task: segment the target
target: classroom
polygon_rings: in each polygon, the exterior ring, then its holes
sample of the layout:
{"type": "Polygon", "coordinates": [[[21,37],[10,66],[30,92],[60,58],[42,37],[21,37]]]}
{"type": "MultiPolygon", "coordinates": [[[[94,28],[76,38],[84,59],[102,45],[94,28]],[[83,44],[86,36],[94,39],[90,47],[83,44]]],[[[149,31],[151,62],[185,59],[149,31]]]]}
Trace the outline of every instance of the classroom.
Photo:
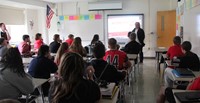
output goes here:
{"type": "Polygon", "coordinates": [[[0,0],[0,30],[1,34],[0,41],[0,103],[187,103],[200,102],[200,20],[200,0],[0,0]]]}

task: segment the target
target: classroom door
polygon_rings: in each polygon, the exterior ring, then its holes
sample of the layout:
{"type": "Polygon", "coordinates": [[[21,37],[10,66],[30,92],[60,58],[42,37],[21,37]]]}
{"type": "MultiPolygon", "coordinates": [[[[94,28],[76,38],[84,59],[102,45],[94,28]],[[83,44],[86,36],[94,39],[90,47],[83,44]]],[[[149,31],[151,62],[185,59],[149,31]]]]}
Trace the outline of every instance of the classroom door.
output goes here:
{"type": "Polygon", "coordinates": [[[172,11],[158,11],[157,14],[157,47],[167,47],[167,48],[173,44],[173,38],[176,34],[176,11],[174,10],[170,10],[172,11]]]}

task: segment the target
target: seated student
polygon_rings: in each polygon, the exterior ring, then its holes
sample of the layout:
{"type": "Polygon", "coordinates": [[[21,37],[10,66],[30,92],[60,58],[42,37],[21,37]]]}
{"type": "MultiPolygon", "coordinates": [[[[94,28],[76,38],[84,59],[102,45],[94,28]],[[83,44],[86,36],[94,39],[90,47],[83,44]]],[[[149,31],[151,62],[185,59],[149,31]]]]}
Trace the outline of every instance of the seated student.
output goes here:
{"type": "Polygon", "coordinates": [[[102,43],[98,42],[94,44],[93,53],[93,54],[95,58],[95,59],[92,60],[91,63],[95,70],[95,74],[96,78],[94,79],[106,80],[108,82],[117,82],[125,78],[126,74],[126,72],[118,72],[116,68],[114,66],[110,65],[105,61],[104,62],[103,57],[105,54],[105,47],[102,43]],[[100,78],[101,73],[102,75],[100,78]]]}
{"type": "Polygon", "coordinates": [[[92,53],[94,44],[97,42],[101,42],[99,39],[99,35],[97,34],[96,33],[93,37],[93,38],[90,44],[89,45],[84,47],[87,53],[90,54],[92,53]]]}
{"type": "Polygon", "coordinates": [[[26,56],[31,57],[33,53],[31,53],[31,43],[29,35],[23,35],[23,42],[20,43],[18,47],[19,50],[22,56],[25,56],[28,57],[26,56]]]}
{"type": "Polygon", "coordinates": [[[68,50],[69,46],[68,48],[68,43],[64,42],[63,42],[59,48],[55,57],[54,61],[58,66],[60,64],[60,60],[63,54],[69,51],[68,50]]]}
{"type": "Polygon", "coordinates": [[[67,42],[70,47],[73,42],[74,40],[74,35],[73,34],[69,34],[68,37],[69,38],[65,41],[67,42]]]}
{"type": "Polygon", "coordinates": [[[82,45],[82,41],[80,37],[76,37],[73,42],[71,46],[69,47],[69,51],[78,53],[79,54],[84,57],[85,55],[86,57],[86,51],[83,47],[82,45]]]}
{"type": "Polygon", "coordinates": [[[54,41],[50,43],[50,47],[49,45],[50,49],[50,52],[53,53],[57,53],[58,50],[60,46],[61,40],[60,41],[60,36],[57,34],[55,34],[53,39],[54,41]]]}
{"type": "Polygon", "coordinates": [[[0,57],[3,57],[8,49],[7,46],[7,42],[4,38],[0,38],[0,57]]]}
{"type": "Polygon", "coordinates": [[[119,70],[122,70],[131,66],[131,65],[130,61],[129,61],[127,56],[125,52],[118,50],[117,49],[116,44],[117,46],[117,42],[116,39],[112,38],[111,37],[108,41],[108,43],[110,50],[106,51],[105,55],[103,59],[109,63],[110,64],[114,66],[119,70]]]}
{"type": "Polygon", "coordinates": [[[39,52],[38,51],[40,47],[40,46],[44,44],[43,42],[42,35],[41,33],[37,33],[35,37],[34,48],[35,52],[39,52]]]}
{"type": "Polygon", "coordinates": [[[2,60],[0,64],[0,100],[3,99],[18,99],[19,96],[23,94],[27,94],[25,95],[32,93],[34,89],[34,87],[31,76],[25,73],[24,68],[22,61],[22,59],[19,51],[18,48],[9,48],[6,53],[3,57],[2,60]]]}
{"type": "Polygon", "coordinates": [[[50,103],[96,103],[100,98],[100,90],[97,84],[90,80],[87,80],[83,78],[85,69],[84,68],[84,62],[82,56],[76,53],[68,52],[70,53],[66,53],[62,56],[61,61],[58,72],[58,78],[54,81],[56,82],[52,83],[49,95],[49,99],[50,103]]]}
{"type": "MultiPolygon", "coordinates": [[[[32,77],[37,78],[49,79],[50,78],[50,74],[53,73],[55,73],[57,70],[57,65],[51,60],[49,59],[51,58],[49,48],[47,45],[42,45],[39,50],[38,52],[38,56],[32,60],[29,66],[28,71],[28,72],[32,77]]],[[[42,86],[44,93],[45,96],[48,95],[49,83],[47,83],[42,86]]]]}
{"type": "Polygon", "coordinates": [[[93,37],[92,42],[91,40],[91,45],[94,45],[98,40],[99,42],[99,35],[97,34],[96,33],[93,37]]]}
{"type": "MultiPolygon", "coordinates": [[[[164,89],[166,88],[162,87],[161,88],[160,92],[157,98],[157,103],[165,103],[165,97],[169,103],[176,103],[174,98],[172,90],[174,88],[167,87],[169,88],[164,89]]],[[[200,90],[200,77],[198,77],[196,78],[190,82],[187,86],[178,85],[176,89],[180,89],[179,88],[183,90],[183,89],[186,90],[184,89],[189,90],[200,90]],[[185,87],[187,88],[182,88],[185,87]]]]}
{"type": "Polygon", "coordinates": [[[129,35],[130,42],[129,43],[125,45],[124,52],[126,52],[128,54],[139,54],[141,47],[139,43],[135,40],[136,38],[136,34],[133,32],[130,34],[129,35]]]}
{"type": "Polygon", "coordinates": [[[180,57],[184,55],[181,48],[181,38],[179,36],[175,36],[173,40],[174,45],[169,48],[167,52],[167,56],[171,61],[173,58],[174,57],[180,57]]]}
{"type": "MultiPolygon", "coordinates": [[[[200,62],[198,56],[194,53],[190,51],[192,47],[191,43],[188,41],[184,41],[181,46],[182,46],[182,50],[184,54],[184,56],[180,57],[178,57],[180,60],[179,66],[176,68],[188,68],[192,70],[193,71],[199,71],[200,69],[200,62]]],[[[164,76],[165,84],[166,87],[172,87],[173,85],[173,77],[172,77],[174,74],[172,72],[173,69],[169,68],[166,68],[164,76]]]]}

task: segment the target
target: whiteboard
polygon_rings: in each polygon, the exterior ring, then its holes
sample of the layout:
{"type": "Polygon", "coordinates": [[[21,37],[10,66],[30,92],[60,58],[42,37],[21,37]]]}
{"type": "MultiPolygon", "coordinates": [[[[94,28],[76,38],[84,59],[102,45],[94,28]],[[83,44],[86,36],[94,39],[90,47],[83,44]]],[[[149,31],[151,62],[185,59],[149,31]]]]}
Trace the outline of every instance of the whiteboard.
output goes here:
{"type": "Polygon", "coordinates": [[[186,41],[186,40],[191,42],[192,44],[192,51],[198,55],[200,58],[200,6],[196,6],[198,7],[195,7],[189,10],[187,10],[184,12],[184,16],[183,29],[184,29],[183,40],[186,41]]]}
{"type": "Polygon", "coordinates": [[[104,36],[103,31],[103,20],[101,19],[99,20],[79,20],[63,21],[61,23],[62,28],[61,32],[61,36],[62,34],[65,38],[66,36],[67,38],[68,34],[72,34],[76,37],[81,37],[82,41],[91,41],[93,37],[94,34],[99,34],[100,40],[103,40],[104,36]]]}

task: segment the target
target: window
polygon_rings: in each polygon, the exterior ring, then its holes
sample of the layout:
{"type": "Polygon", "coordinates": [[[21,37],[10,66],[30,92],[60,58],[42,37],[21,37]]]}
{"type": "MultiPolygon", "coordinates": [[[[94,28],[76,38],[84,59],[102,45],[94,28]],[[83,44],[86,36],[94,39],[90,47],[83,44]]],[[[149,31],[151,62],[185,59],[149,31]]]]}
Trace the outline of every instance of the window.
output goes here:
{"type": "Polygon", "coordinates": [[[27,29],[26,31],[25,25],[6,25],[7,28],[11,37],[11,39],[9,43],[11,44],[18,45],[22,40],[22,36],[25,34],[27,34],[27,29]]]}

